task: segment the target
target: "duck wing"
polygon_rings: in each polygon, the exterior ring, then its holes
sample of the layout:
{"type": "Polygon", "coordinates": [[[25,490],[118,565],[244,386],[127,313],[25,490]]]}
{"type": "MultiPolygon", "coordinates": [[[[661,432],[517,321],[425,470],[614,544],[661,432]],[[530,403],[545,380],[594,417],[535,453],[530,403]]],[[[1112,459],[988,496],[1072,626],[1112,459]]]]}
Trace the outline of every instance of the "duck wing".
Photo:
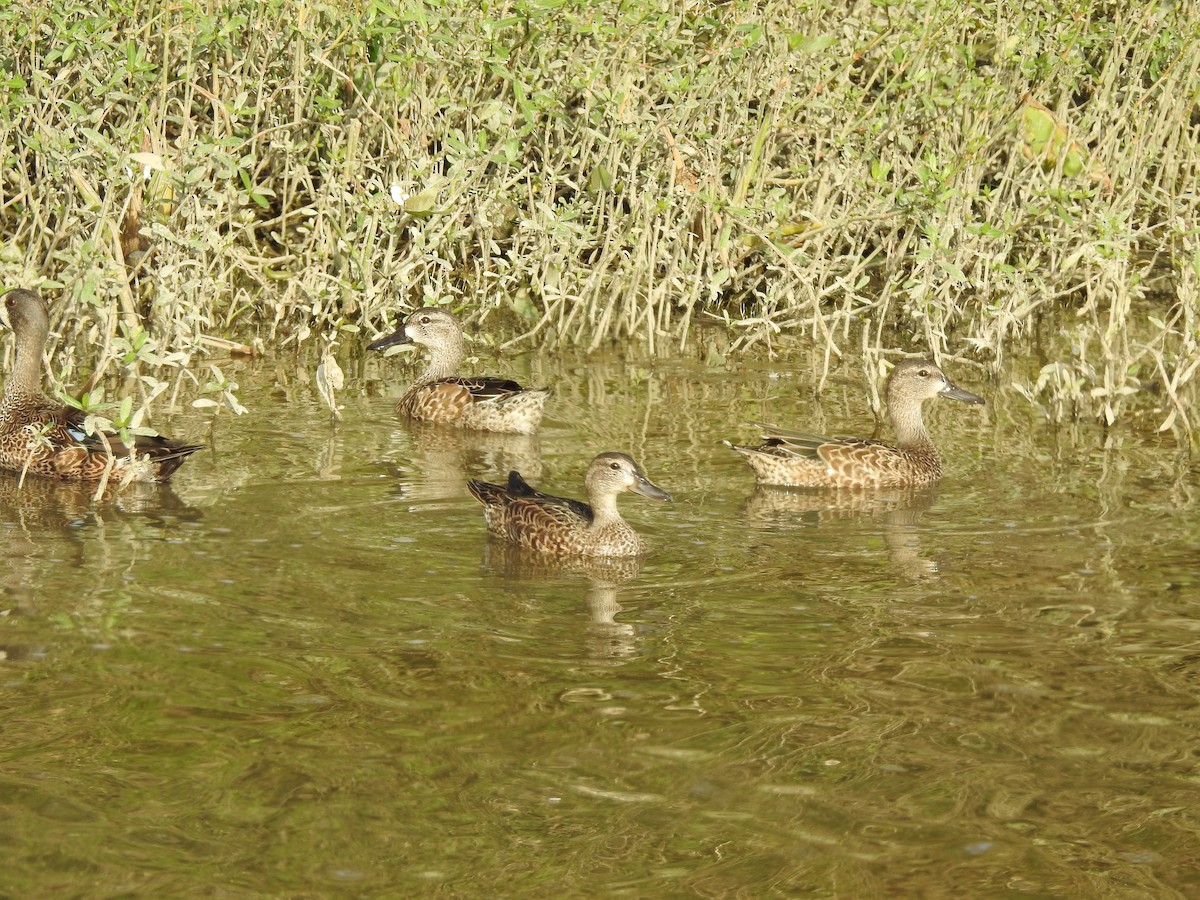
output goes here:
{"type": "Polygon", "coordinates": [[[188,457],[203,446],[187,444],[156,435],[136,436],[132,448],[113,431],[87,431],[88,412],[58,402],[44,396],[30,399],[22,405],[23,425],[35,432],[36,440],[31,446],[30,462],[40,458],[42,468],[34,467],[41,474],[73,481],[86,481],[102,478],[111,466],[120,467],[126,465],[131,457],[149,462],[144,479],[165,481],[188,457]]]}
{"type": "Polygon", "coordinates": [[[898,448],[878,441],[855,439],[842,439],[823,444],[819,449],[819,457],[831,469],[849,479],[856,474],[860,477],[868,473],[873,478],[887,481],[890,475],[901,479],[910,474],[912,463],[908,454],[898,448]]]}
{"type": "Polygon", "coordinates": [[[547,508],[565,508],[569,515],[585,524],[590,524],[595,516],[589,504],[575,499],[558,497],[538,491],[528,484],[518,472],[514,470],[509,473],[508,490],[509,496],[536,503],[547,508]]]}
{"type": "Polygon", "coordinates": [[[509,487],[476,481],[468,481],[468,490],[484,504],[484,516],[488,531],[505,539],[534,550],[559,550],[568,539],[592,521],[592,510],[585,504],[564,498],[553,497],[534,490],[514,471],[509,476],[509,487]]]}
{"type": "Polygon", "coordinates": [[[62,406],[54,412],[59,425],[58,434],[62,448],[56,455],[56,465],[61,469],[65,468],[105,466],[109,452],[118,459],[125,457],[147,458],[152,463],[156,479],[167,479],[191,454],[204,447],[156,435],[134,435],[132,448],[115,432],[107,430],[88,433],[86,427],[87,413],[74,407],[62,406]]]}
{"type": "Polygon", "coordinates": [[[761,423],[753,423],[763,431],[764,443],[758,450],[782,457],[799,457],[828,462],[848,456],[871,456],[879,452],[894,453],[896,449],[879,441],[852,437],[818,435],[761,423]]]}
{"type": "Polygon", "coordinates": [[[501,511],[510,530],[515,526],[520,529],[585,525],[591,524],[594,514],[589,504],[574,499],[558,497],[538,491],[531,486],[515,470],[510,472],[508,482],[505,486],[474,480],[468,481],[468,489],[485,507],[501,511]]]}
{"type": "Polygon", "coordinates": [[[585,529],[591,519],[581,519],[577,505],[573,502],[555,503],[545,502],[539,498],[516,498],[508,505],[504,518],[503,533],[508,539],[536,549],[550,549],[560,546],[563,536],[575,534],[581,529],[585,529]]]}
{"type": "Polygon", "coordinates": [[[473,400],[477,402],[501,399],[526,390],[517,382],[512,380],[490,377],[456,377],[441,380],[436,384],[443,385],[456,385],[466,389],[473,400]]]}

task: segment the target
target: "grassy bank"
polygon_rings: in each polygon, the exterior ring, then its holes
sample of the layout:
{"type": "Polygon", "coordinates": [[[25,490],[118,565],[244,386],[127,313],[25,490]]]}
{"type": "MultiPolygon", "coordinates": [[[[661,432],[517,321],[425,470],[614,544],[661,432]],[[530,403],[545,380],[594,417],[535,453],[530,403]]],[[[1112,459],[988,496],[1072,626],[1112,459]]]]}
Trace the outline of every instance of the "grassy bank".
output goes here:
{"type": "Polygon", "coordinates": [[[64,0],[10,5],[0,12],[0,283],[61,285],[62,342],[138,345],[144,363],[200,346],[200,336],[258,336],[274,347],[328,341],[359,326],[372,333],[403,304],[445,303],[477,309],[490,327],[545,344],[630,340],[656,351],[682,344],[698,322],[725,323],[746,347],[784,330],[806,332],[834,358],[925,348],[1000,369],[1007,355],[1035,343],[1045,366],[1020,386],[1053,417],[1097,416],[1110,421],[1139,408],[1160,411],[1154,422],[1190,433],[1189,405],[1195,401],[1200,263],[1200,13],[1193,4],[958,1],[682,3],[666,13],[650,2],[180,2],[64,0]]]}

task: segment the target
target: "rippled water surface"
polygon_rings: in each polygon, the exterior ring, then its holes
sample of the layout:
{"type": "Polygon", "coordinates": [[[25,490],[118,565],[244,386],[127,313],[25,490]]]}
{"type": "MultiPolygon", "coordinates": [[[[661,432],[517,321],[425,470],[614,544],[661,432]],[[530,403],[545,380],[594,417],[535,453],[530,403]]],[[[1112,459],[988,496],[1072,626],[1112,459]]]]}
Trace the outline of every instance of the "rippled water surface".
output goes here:
{"type": "Polygon", "coordinates": [[[334,426],[314,392],[310,365],[288,358],[229,365],[251,414],[211,420],[191,411],[158,425],[212,445],[181,469],[175,483],[96,505],[72,490],[0,481],[0,839],[5,847],[0,886],[8,896],[347,894],[723,896],[1197,896],[1199,664],[1197,469],[1169,442],[1134,430],[1053,432],[1016,393],[952,366],[952,377],[990,400],[986,409],[940,401],[929,414],[948,472],[938,492],[830,495],[755,490],[748,466],[719,440],[750,440],[759,419],[831,433],[869,433],[873,423],[851,366],[815,401],[808,360],[673,361],[525,358],[484,367],[556,387],[543,434],[530,440],[409,429],[391,408],[411,370],[399,361],[345,357],[344,421],[334,426]],[[620,506],[655,548],[642,565],[555,566],[488,541],[466,477],[500,479],[515,466],[540,488],[581,497],[583,469],[597,451],[628,450],[676,500],[669,506],[626,495],[620,506]]]}

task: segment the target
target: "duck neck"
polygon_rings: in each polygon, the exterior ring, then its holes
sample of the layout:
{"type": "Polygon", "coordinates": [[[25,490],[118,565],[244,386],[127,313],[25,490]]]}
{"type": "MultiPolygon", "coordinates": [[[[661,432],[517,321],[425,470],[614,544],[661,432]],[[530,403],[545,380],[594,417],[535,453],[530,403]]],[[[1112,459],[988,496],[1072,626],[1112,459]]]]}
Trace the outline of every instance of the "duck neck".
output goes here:
{"type": "Polygon", "coordinates": [[[457,374],[465,357],[465,348],[461,336],[455,336],[451,342],[435,347],[430,347],[430,356],[427,369],[418,380],[419,383],[429,383],[449,378],[457,374]]]}
{"type": "Polygon", "coordinates": [[[906,450],[931,450],[933,445],[923,422],[922,408],[919,403],[911,406],[892,409],[892,422],[896,437],[897,447],[906,450]]]}
{"type": "Polygon", "coordinates": [[[14,366],[11,374],[5,386],[4,393],[6,397],[41,397],[42,355],[47,335],[43,333],[26,333],[18,336],[14,366]]]}
{"type": "Polygon", "coordinates": [[[592,527],[596,528],[617,523],[623,524],[623,520],[618,510],[616,495],[611,493],[589,494],[589,500],[593,513],[592,527]]]}

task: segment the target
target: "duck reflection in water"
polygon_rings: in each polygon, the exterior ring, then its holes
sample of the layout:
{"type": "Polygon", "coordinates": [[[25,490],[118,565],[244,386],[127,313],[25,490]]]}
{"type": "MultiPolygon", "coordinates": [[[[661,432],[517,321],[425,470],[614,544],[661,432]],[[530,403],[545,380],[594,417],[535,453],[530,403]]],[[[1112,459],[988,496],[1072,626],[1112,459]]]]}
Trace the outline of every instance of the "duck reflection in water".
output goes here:
{"type": "Polygon", "coordinates": [[[543,582],[568,576],[583,576],[588,582],[585,600],[589,620],[586,631],[586,644],[589,657],[595,660],[622,660],[636,653],[637,627],[631,624],[616,621],[616,617],[622,610],[619,600],[622,587],[640,574],[643,564],[643,557],[589,557],[558,558],[534,551],[495,537],[490,537],[485,543],[483,565],[509,582],[543,582]]]}
{"type": "Polygon", "coordinates": [[[197,518],[202,514],[181,500],[170,485],[136,482],[123,485],[112,479],[98,493],[97,485],[29,478],[23,480],[18,473],[0,472],[0,523],[11,527],[6,533],[6,543],[12,545],[16,533],[33,539],[46,532],[66,532],[87,523],[100,524],[113,517],[141,516],[151,518],[163,513],[174,520],[182,518],[197,518]]]}
{"type": "Polygon", "coordinates": [[[511,469],[530,473],[530,478],[541,479],[544,470],[540,440],[537,435],[461,431],[412,421],[405,430],[412,444],[409,465],[396,472],[398,493],[407,498],[425,500],[445,500],[461,498],[467,491],[468,473],[491,472],[507,474],[511,469]]]}
{"type": "MultiPolygon", "coordinates": [[[[11,621],[16,616],[36,614],[46,567],[63,568],[80,572],[103,570],[109,557],[95,541],[84,539],[90,534],[119,535],[125,527],[135,536],[144,535],[146,524],[155,527],[186,519],[200,518],[201,512],[185,504],[168,484],[133,482],[123,486],[113,479],[97,496],[97,485],[27,477],[22,484],[21,474],[0,472],[0,529],[5,537],[0,543],[0,623],[11,621]]],[[[37,660],[45,656],[46,647],[4,643],[0,639],[0,661],[37,660]]]]}
{"type": "Polygon", "coordinates": [[[859,489],[812,489],[759,486],[746,502],[744,509],[746,520],[759,524],[802,526],[815,526],[866,515],[879,520],[890,566],[901,576],[910,581],[935,580],[939,577],[938,562],[922,555],[921,519],[937,500],[937,486],[887,490],[859,489]]]}

